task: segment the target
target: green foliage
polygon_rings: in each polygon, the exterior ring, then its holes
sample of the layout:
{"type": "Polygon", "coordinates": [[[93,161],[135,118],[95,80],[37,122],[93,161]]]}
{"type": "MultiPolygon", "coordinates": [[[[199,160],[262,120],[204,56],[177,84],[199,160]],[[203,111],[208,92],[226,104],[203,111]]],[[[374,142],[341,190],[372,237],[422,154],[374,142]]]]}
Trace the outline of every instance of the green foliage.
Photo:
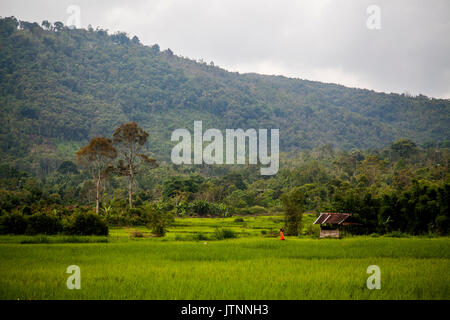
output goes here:
{"type": "MultiPolygon", "coordinates": [[[[169,165],[158,169],[139,180],[140,189],[135,194],[136,209],[127,210],[126,183],[113,175],[101,188],[106,191],[101,206],[100,215],[112,226],[136,226],[148,224],[141,208],[159,200],[162,209],[178,217],[201,216],[210,217],[228,217],[233,214],[252,215],[282,212],[282,195],[297,187],[304,196],[303,210],[307,212],[352,212],[352,220],[362,225],[346,227],[347,231],[358,234],[383,234],[395,231],[411,234],[422,234],[437,233],[443,235],[448,234],[449,205],[450,201],[449,172],[450,154],[448,149],[426,149],[418,147],[406,158],[395,156],[390,147],[379,150],[344,152],[322,147],[312,152],[305,151],[284,159],[279,174],[269,178],[261,177],[257,169],[251,166],[239,168],[217,168],[206,173],[200,168],[190,167],[173,168],[169,165]],[[164,196],[163,190],[173,190],[164,196]]],[[[0,179],[0,208],[4,215],[17,210],[27,216],[36,213],[57,214],[58,218],[65,219],[80,209],[82,204],[89,208],[95,199],[95,186],[92,192],[92,183],[84,173],[54,173],[41,180],[4,165],[5,172],[0,179]]]]}
{"type": "Polygon", "coordinates": [[[249,214],[255,215],[267,213],[267,209],[261,206],[256,205],[249,208],[248,209],[249,214]]]}
{"type": "Polygon", "coordinates": [[[286,232],[287,235],[293,235],[297,236],[302,228],[302,223],[303,211],[305,199],[300,187],[296,187],[282,195],[282,201],[284,212],[286,232]]]}
{"type": "Polygon", "coordinates": [[[226,205],[218,203],[218,204],[207,202],[209,201],[201,200],[195,200],[189,204],[189,208],[188,211],[195,215],[202,217],[203,216],[215,216],[226,217],[231,215],[226,205]]]}
{"type": "Polygon", "coordinates": [[[146,223],[146,218],[147,220],[145,208],[139,207],[130,208],[129,207],[123,211],[123,215],[127,217],[128,220],[130,225],[142,225],[146,223]]]}
{"type": "Polygon", "coordinates": [[[385,237],[400,238],[405,238],[409,237],[408,235],[399,231],[392,231],[394,232],[387,233],[384,235],[385,237]]]}
{"type": "Polygon", "coordinates": [[[450,233],[450,219],[448,216],[440,215],[438,216],[437,216],[435,221],[436,225],[437,232],[442,235],[446,235],[450,233]]]}
{"type": "Polygon", "coordinates": [[[107,237],[91,236],[70,236],[62,235],[54,236],[50,237],[45,235],[40,235],[36,236],[30,236],[19,242],[22,244],[29,244],[52,243],[107,243],[108,241],[107,237]]]}
{"type": "Polygon", "coordinates": [[[192,236],[193,240],[198,241],[200,241],[209,240],[208,236],[205,235],[201,233],[194,233],[192,236]]]}
{"type": "Polygon", "coordinates": [[[16,213],[11,213],[3,215],[0,218],[0,234],[24,234],[27,227],[27,223],[26,219],[22,214],[16,213]]]}
{"type": "Polygon", "coordinates": [[[210,203],[204,200],[195,200],[192,204],[191,208],[192,208],[193,213],[200,216],[204,216],[208,215],[211,211],[211,207],[210,203]]]}
{"type": "Polygon", "coordinates": [[[445,221],[449,217],[448,204],[448,200],[450,193],[450,185],[447,183],[441,186],[437,186],[424,181],[415,181],[410,189],[405,190],[401,192],[395,191],[389,192],[385,192],[381,195],[377,196],[366,190],[356,189],[348,189],[344,191],[335,193],[333,201],[336,209],[341,212],[350,212],[355,213],[354,217],[364,225],[352,228],[352,232],[369,234],[373,232],[383,233],[387,233],[395,231],[413,234],[426,234],[430,232],[435,232],[439,230],[443,234],[448,233],[448,226],[445,221]]]}
{"type": "Polygon", "coordinates": [[[218,240],[230,239],[238,237],[237,236],[237,235],[233,230],[225,228],[217,228],[214,233],[214,237],[218,240]]]}
{"type": "Polygon", "coordinates": [[[0,164],[0,179],[14,179],[26,177],[28,176],[28,174],[24,172],[22,172],[13,167],[10,166],[6,164],[2,164],[1,166],[0,164]]]}
{"type": "Polygon", "coordinates": [[[174,176],[170,177],[165,181],[164,180],[163,190],[162,194],[165,199],[178,195],[182,194],[186,194],[188,198],[194,193],[198,192],[200,184],[203,182],[203,177],[196,175],[192,175],[187,177],[178,176],[174,176]]]}
{"type": "Polygon", "coordinates": [[[27,218],[27,227],[25,233],[30,235],[41,234],[45,234],[49,235],[56,234],[62,231],[63,227],[61,220],[56,216],[44,213],[37,213],[27,218]]]}
{"type": "Polygon", "coordinates": [[[213,204],[213,215],[221,217],[227,217],[232,216],[232,214],[229,209],[225,204],[219,203],[217,204],[213,204]]]}
{"type": "Polygon", "coordinates": [[[77,166],[72,162],[70,161],[65,161],[57,168],[58,173],[65,174],[79,174],[77,166]]]}
{"type": "MultiPolygon", "coordinates": [[[[389,95],[299,80],[253,75],[236,75],[214,67],[177,57],[169,49],[161,53],[157,44],[149,48],[141,45],[136,37],[130,40],[123,32],[109,36],[104,30],[70,30],[60,23],[43,25],[43,29],[36,24],[0,18],[0,73],[2,97],[0,101],[0,161],[7,163],[0,165],[0,212],[22,211],[24,215],[40,212],[48,214],[57,208],[60,218],[66,219],[73,210],[65,210],[68,206],[91,205],[95,198],[96,185],[86,173],[78,171],[73,162],[73,153],[91,137],[102,135],[111,136],[112,129],[129,120],[147,130],[136,143],[141,146],[148,138],[148,151],[166,160],[172,145],[168,138],[174,128],[191,127],[193,120],[204,119],[205,124],[226,127],[270,127],[276,122],[283,131],[280,173],[273,177],[260,177],[257,166],[174,166],[168,164],[136,178],[140,189],[130,193],[137,209],[126,210],[122,199],[130,188],[115,175],[98,186],[105,194],[99,197],[104,209],[101,213],[111,225],[143,225],[146,219],[140,208],[162,199],[162,210],[181,216],[230,216],[234,214],[260,214],[280,211],[282,195],[298,187],[304,199],[302,210],[316,213],[324,210],[353,213],[352,217],[362,225],[349,228],[351,232],[363,234],[401,232],[410,234],[449,233],[449,184],[448,101],[421,96],[413,98],[393,94],[389,95]],[[359,150],[354,147],[386,146],[382,149],[359,150]],[[42,78],[49,79],[53,90],[49,90],[42,78]]],[[[298,219],[292,214],[289,224],[299,224],[298,219]]],[[[283,197],[285,209],[292,205],[283,197]]]]}
{"type": "Polygon", "coordinates": [[[395,155],[399,157],[406,158],[410,157],[413,153],[417,151],[416,144],[410,140],[406,139],[401,139],[391,144],[391,148],[395,155]]]}
{"type": "Polygon", "coordinates": [[[39,244],[43,243],[45,244],[50,243],[50,239],[46,236],[44,235],[41,235],[37,236],[27,239],[21,241],[21,244],[39,244]]]}
{"type": "MultiPolygon", "coordinates": [[[[380,93],[368,90],[347,88],[343,86],[282,77],[228,72],[220,68],[174,55],[170,50],[161,52],[158,45],[144,46],[135,38],[129,38],[123,31],[110,35],[104,30],[71,30],[59,22],[41,27],[37,24],[4,17],[0,22],[0,89],[2,93],[0,101],[0,139],[1,161],[8,161],[41,177],[57,170],[63,161],[74,161],[57,153],[57,144],[79,145],[96,136],[111,136],[113,128],[127,121],[137,121],[145,129],[149,128],[150,140],[149,149],[156,157],[168,160],[172,143],[168,138],[174,128],[190,128],[195,120],[201,119],[219,129],[232,128],[273,127],[274,123],[283,133],[280,137],[284,152],[311,149],[326,143],[342,149],[383,147],[400,138],[414,139],[418,143],[432,141],[443,142],[450,140],[448,114],[450,104],[448,100],[380,93]]],[[[244,189],[245,185],[238,181],[234,181],[238,189],[244,189]]]]}
{"type": "Polygon", "coordinates": [[[91,212],[79,212],[71,216],[65,227],[65,233],[72,235],[108,235],[108,226],[102,218],[96,214],[91,212]]]}
{"type": "Polygon", "coordinates": [[[306,228],[306,229],[303,234],[307,236],[310,236],[314,238],[318,238],[320,235],[320,225],[314,224],[308,224],[306,228]]]}
{"type": "Polygon", "coordinates": [[[137,230],[133,231],[130,233],[130,237],[133,238],[142,238],[144,237],[144,233],[139,231],[135,231],[137,230]]]}
{"type": "Polygon", "coordinates": [[[162,237],[166,234],[168,227],[174,222],[174,218],[172,213],[166,209],[162,203],[154,203],[149,205],[148,205],[143,208],[145,216],[146,221],[148,226],[151,230],[153,234],[157,236],[162,237]]]}
{"type": "Polygon", "coordinates": [[[22,213],[24,216],[28,216],[32,215],[32,208],[29,206],[27,205],[22,208],[22,213]]]}

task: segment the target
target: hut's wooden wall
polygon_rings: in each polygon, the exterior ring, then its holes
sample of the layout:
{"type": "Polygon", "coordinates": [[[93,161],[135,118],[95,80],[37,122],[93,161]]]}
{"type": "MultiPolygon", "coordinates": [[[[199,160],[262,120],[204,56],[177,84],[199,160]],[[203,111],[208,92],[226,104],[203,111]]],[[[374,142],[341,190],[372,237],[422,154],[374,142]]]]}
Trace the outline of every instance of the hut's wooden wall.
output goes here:
{"type": "Polygon", "coordinates": [[[321,230],[320,233],[320,238],[339,238],[339,230],[335,229],[337,230],[321,230]]]}

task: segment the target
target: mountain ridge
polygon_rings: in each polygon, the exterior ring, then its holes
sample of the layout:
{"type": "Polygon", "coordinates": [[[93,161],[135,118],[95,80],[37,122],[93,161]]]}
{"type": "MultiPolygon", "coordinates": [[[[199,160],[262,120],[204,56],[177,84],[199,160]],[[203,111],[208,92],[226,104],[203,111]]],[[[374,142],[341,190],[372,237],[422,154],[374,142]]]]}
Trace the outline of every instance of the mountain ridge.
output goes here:
{"type": "Polygon", "coordinates": [[[149,152],[162,159],[169,159],[171,146],[170,133],[177,128],[192,129],[193,121],[202,120],[205,127],[222,129],[227,128],[280,128],[280,151],[286,152],[313,148],[325,144],[342,149],[383,147],[400,138],[407,138],[419,143],[444,143],[450,139],[450,100],[423,96],[411,97],[394,93],[380,93],[369,89],[349,88],[342,85],[278,76],[231,72],[216,66],[177,56],[169,49],[161,52],[158,45],[143,46],[136,37],[131,39],[124,33],[109,34],[103,30],[70,29],[60,25],[41,27],[36,23],[20,22],[13,18],[0,19],[0,120],[2,124],[0,131],[0,160],[30,170],[35,166],[51,171],[64,159],[73,159],[73,151],[92,137],[101,135],[110,136],[117,126],[126,121],[136,121],[150,133],[149,152]]]}

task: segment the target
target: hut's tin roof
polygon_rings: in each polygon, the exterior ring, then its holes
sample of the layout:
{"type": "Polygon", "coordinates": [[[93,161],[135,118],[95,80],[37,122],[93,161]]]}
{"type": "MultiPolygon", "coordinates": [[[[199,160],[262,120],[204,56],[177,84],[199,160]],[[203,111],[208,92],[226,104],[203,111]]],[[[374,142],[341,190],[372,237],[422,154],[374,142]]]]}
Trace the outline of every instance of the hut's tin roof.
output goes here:
{"type": "Polygon", "coordinates": [[[349,213],[320,213],[320,215],[313,224],[340,224],[344,222],[351,214],[349,213]]]}

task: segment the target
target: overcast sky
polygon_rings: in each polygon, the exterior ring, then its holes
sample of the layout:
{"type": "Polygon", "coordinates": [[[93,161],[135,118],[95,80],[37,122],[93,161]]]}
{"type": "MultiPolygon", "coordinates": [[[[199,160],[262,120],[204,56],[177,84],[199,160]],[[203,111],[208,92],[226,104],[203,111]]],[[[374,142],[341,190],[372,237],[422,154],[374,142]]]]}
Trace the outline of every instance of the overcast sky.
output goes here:
{"type": "Polygon", "coordinates": [[[67,22],[70,16],[67,12],[69,5],[77,5],[80,9],[81,27],[85,28],[90,24],[114,32],[120,30],[139,37],[142,43],[149,45],[158,43],[162,49],[170,48],[175,54],[191,58],[212,61],[217,65],[231,71],[284,75],[291,77],[343,84],[347,86],[373,89],[377,91],[419,94],[435,97],[450,98],[450,0],[444,0],[338,0],[142,0],[131,1],[101,0],[97,1],[89,0],[54,1],[48,0],[1,0],[0,5],[0,16],[15,16],[20,20],[40,22],[44,20],[67,22]],[[374,4],[381,10],[379,15],[367,8],[374,4]],[[367,20],[372,28],[379,23],[380,29],[368,29],[367,20]]]}

